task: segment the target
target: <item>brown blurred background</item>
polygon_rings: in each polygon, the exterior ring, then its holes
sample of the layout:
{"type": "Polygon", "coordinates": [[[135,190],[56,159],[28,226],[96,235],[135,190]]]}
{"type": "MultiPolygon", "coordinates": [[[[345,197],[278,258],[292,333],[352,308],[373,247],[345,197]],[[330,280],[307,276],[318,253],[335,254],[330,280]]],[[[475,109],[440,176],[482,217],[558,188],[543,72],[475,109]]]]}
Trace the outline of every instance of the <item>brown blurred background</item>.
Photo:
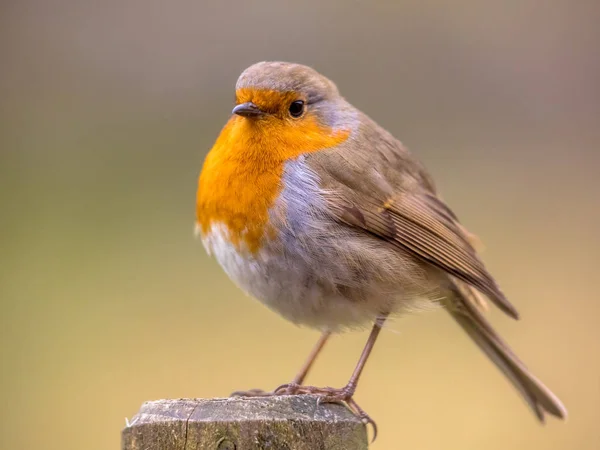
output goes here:
{"type": "MultiPolygon", "coordinates": [[[[231,112],[236,78],[245,67],[260,60],[286,60],[310,64],[336,81],[345,97],[403,140],[431,168],[444,196],[466,225],[486,243],[484,258],[523,318],[514,323],[493,310],[492,320],[531,368],[566,402],[570,421],[539,426],[512,388],[442,311],[396,320],[382,336],[358,389],[357,400],[380,424],[380,436],[373,449],[600,449],[600,303],[598,297],[600,126],[600,3],[591,1],[436,1],[416,2],[346,1],[267,2],[3,0],[0,7],[0,196],[1,202],[0,341],[1,410],[0,449],[118,449],[120,430],[145,399],[226,396],[231,390],[256,387],[272,388],[291,379],[317,338],[318,333],[293,326],[239,292],[193,238],[196,179],[204,156],[231,112]]],[[[367,333],[353,333],[336,338],[326,350],[309,382],[336,386],[345,383],[362,348],[367,333]]]]}

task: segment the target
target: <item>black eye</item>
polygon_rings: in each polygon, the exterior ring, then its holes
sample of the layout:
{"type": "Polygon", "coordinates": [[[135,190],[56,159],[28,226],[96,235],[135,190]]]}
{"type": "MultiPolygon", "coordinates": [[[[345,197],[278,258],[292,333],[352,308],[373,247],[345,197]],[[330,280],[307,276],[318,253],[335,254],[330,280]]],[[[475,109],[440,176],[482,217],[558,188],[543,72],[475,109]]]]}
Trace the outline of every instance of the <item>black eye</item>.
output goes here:
{"type": "Polygon", "coordinates": [[[301,100],[298,100],[291,103],[289,108],[289,112],[292,117],[297,118],[301,116],[304,112],[305,106],[305,102],[301,100]]]}

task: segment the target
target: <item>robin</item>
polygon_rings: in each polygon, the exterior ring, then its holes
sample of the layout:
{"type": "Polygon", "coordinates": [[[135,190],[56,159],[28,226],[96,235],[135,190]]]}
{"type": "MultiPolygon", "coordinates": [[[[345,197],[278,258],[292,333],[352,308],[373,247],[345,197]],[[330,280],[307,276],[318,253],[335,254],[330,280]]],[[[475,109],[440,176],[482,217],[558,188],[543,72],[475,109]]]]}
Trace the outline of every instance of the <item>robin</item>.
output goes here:
{"type": "Polygon", "coordinates": [[[334,83],[308,66],[282,62],[260,62],[249,67],[240,76],[236,85],[236,103],[231,116],[207,156],[200,175],[197,196],[197,230],[208,253],[214,256],[228,275],[240,288],[292,322],[321,330],[322,336],[294,380],[270,392],[255,390],[236,395],[274,395],[317,394],[326,402],[343,402],[366,423],[375,424],[353,398],[363,369],[386,318],[433,306],[443,307],[513,384],[542,423],[546,413],[565,419],[568,413],[559,399],[527,369],[492,327],[484,315],[487,303],[484,296],[509,316],[518,320],[517,309],[508,301],[478,256],[475,236],[470,234],[439,196],[430,174],[402,143],[343,98],[334,83]],[[369,326],[374,326],[348,384],[341,389],[305,386],[303,382],[320,351],[332,333],[369,326]]]}

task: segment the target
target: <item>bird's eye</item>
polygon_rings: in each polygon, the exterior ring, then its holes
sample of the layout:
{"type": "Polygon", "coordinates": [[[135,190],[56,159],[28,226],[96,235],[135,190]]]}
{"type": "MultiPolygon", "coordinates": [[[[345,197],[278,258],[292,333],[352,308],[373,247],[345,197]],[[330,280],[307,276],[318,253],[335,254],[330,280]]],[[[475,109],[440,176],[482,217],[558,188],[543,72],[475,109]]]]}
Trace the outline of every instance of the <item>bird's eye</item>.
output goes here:
{"type": "Polygon", "coordinates": [[[289,113],[292,117],[296,118],[300,117],[304,113],[305,107],[305,102],[301,100],[297,100],[297,101],[292,102],[289,107],[289,113]]]}

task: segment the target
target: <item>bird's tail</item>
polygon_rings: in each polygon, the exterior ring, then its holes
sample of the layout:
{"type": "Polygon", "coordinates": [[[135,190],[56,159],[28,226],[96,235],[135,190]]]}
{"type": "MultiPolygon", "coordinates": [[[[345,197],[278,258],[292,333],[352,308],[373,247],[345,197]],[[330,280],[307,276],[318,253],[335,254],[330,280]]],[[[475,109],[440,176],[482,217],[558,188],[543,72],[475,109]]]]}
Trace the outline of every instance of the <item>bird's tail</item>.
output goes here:
{"type": "Polygon", "coordinates": [[[479,295],[474,289],[458,280],[454,280],[455,290],[455,295],[447,299],[446,308],[454,319],[507,377],[521,394],[541,422],[545,422],[545,412],[565,420],[568,412],[561,401],[538,379],[534,376],[495,331],[483,315],[479,304],[481,300],[479,295]]]}

